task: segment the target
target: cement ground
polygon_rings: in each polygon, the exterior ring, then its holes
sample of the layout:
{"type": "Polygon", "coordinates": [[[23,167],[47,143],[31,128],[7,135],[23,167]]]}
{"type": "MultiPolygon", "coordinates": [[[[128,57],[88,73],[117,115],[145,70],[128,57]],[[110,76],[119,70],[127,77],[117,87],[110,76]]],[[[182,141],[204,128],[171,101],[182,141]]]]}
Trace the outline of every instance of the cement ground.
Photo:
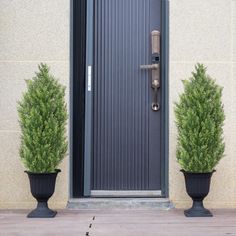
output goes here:
{"type": "Polygon", "coordinates": [[[0,211],[0,236],[168,236],[211,236],[236,235],[236,210],[213,210],[214,217],[210,218],[185,218],[182,210],[170,209],[172,210],[59,210],[56,218],[50,219],[30,219],[26,218],[27,210],[19,210],[9,211],[4,210],[0,211]]]}

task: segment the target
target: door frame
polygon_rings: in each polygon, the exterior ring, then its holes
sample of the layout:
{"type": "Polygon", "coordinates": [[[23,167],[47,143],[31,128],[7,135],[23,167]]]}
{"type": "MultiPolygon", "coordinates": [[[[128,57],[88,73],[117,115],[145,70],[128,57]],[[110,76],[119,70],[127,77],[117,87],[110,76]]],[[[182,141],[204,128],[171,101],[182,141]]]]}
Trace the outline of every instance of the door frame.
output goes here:
{"type": "MultiPolygon", "coordinates": [[[[92,58],[88,56],[91,49],[93,31],[91,26],[94,22],[89,16],[92,10],[93,12],[92,0],[71,0],[70,9],[70,81],[70,179],[69,188],[70,198],[87,197],[90,195],[90,178],[91,174],[90,170],[91,162],[91,134],[92,117],[91,110],[92,94],[88,90],[89,85],[87,79],[89,76],[88,69],[86,65],[90,64],[92,58]],[[86,30],[88,25],[90,25],[90,30],[86,30]]],[[[162,103],[163,111],[161,117],[162,130],[161,131],[161,158],[161,189],[162,193],[161,197],[169,197],[169,191],[168,167],[169,159],[169,80],[168,82],[169,74],[169,0],[161,0],[161,31],[162,36],[161,41],[161,72],[163,95],[162,103]]]]}

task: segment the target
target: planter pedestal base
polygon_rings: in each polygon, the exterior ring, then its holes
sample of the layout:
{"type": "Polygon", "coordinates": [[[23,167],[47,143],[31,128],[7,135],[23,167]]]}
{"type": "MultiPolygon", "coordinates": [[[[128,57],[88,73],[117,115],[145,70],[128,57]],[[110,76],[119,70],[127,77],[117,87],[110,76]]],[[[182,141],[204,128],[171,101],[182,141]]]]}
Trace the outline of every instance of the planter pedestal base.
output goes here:
{"type": "Polygon", "coordinates": [[[52,210],[48,208],[48,206],[47,202],[38,202],[37,208],[30,212],[27,216],[29,218],[51,218],[56,217],[54,216],[58,213],[57,212],[52,210]]]}
{"type": "Polygon", "coordinates": [[[213,215],[208,209],[204,208],[203,203],[202,201],[193,201],[193,204],[191,208],[187,210],[184,211],[185,216],[188,217],[212,217],[213,215]]]}
{"type": "Polygon", "coordinates": [[[31,192],[33,196],[37,201],[37,208],[30,212],[27,216],[29,218],[53,218],[58,213],[48,208],[48,201],[53,194],[55,189],[55,184],[57,175],[60,171],[61,170],[57,169],[52,173],[33,173],[26,171],[28,175],[30,182],[30,186],[31,192]]]}
{"type": "Polygon", "coordinates": [[[203,202],[204,198],[208,195],[210,188],[211,177],[214,171],[207,173],[192,173],[182,170],[183,173],[185,178],[186,190],[188,194],[191,198],[193,202],[193,204],[191,208],[187,210],[184,211],[185,216],[188,217],[211,217],[213,216],[211,212],[207,209],[204,208],[203,202]]]}

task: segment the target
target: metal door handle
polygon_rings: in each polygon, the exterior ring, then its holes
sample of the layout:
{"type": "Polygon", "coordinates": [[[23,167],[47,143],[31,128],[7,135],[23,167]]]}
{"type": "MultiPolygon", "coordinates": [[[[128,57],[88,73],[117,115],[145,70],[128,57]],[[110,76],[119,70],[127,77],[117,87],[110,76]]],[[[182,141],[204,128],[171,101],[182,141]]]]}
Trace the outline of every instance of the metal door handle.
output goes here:
{"type": "Polygon", "coordinates": [[[155,30],[151,32],[151,36],[152,56],[152,64],[148,65],[140,65],[140,69],[144,69],[151,70],[152,79],[151,80],[151,86],[153,90],[153,101],[151,105],[152,110],[154,111],[158,111],[160,108],[160,106],[158,102],[158,89],[160,86],[160,69],[159,65],[160,61],[160,32],[155,30]]]}
{"type": "Polygon", "coordinates": [[[140,65],[140,69],[145,69],[154,70],[158,70],[159,66],[158,64],[152,64],[148,65],[140,65]]]}

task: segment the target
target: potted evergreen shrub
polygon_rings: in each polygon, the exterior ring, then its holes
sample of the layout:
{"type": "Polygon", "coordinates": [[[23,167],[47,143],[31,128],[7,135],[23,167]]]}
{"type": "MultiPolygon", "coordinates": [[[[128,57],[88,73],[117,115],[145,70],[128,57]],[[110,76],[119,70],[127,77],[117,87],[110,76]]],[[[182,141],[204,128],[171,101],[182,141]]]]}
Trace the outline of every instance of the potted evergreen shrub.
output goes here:
{"type": "Polygon", "coordinates": [[[48,200],[54,193],[56,179],[57,175],[60,171],[57,167],[64,157],[67,150],[66,125],[68,115],[65,102],[65,87],[59,84],[59,83],[49,72],[49,67],[45,64],[39,64],[39,71],[32,80],[27,80],[27,92],[23,94],[23,98],[18,104],[19,121],[21,129],[21,139],[20,156],[23,163],[27,170],[25,171],[28,175],[30,184],[31,193],[38,203],[37,208],[28,214],[28,218],[50,218],[55,216],[57,212],[48,208],[48,200]]]}
{"type": "Polygon", "coordinates": [[[191,78],[183,81],[184,87],[184,91],[180,96],[179,102],[175,104],[175,108],[176,122],[178,134],[177,141],[177,160],[182,168],[183,173],[185,178],[186,190],[189,196],[193,199],[193,203],[192,207],[184,212],[187,217],[206,217],[213,216],[211,212],[203,207],[203,200],[209,193],[211,177],[215,170],[214,168],[222,157],[224,152],[225,146],[223,139],[223,123],[225,118],[222,101],[222,88],[216,84],[214,80],[210,78],[210,76],[206,74],[206,68],[201,64],[197,64],[191,78]]]}

